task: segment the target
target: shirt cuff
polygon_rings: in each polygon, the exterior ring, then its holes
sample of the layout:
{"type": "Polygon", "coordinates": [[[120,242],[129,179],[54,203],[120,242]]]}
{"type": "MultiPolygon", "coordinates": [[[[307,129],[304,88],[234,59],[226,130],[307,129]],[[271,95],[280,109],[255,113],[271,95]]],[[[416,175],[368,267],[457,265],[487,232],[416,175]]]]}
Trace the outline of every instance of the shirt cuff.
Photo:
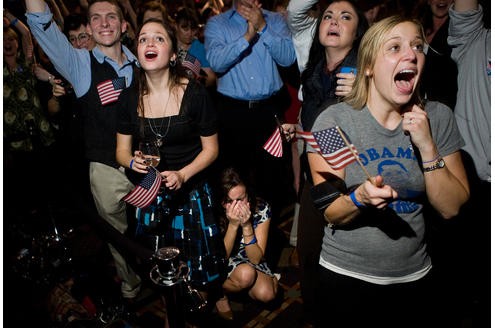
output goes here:
{"type": "Polygon", "coordinates": [[[26,13],[26,16],[31,22],[41,24],[45,24],[51,21],[53,16],[53,15],[50,11],[48,6],[45,2],[45,8],[43,12],[36,12],[26,13]]]}

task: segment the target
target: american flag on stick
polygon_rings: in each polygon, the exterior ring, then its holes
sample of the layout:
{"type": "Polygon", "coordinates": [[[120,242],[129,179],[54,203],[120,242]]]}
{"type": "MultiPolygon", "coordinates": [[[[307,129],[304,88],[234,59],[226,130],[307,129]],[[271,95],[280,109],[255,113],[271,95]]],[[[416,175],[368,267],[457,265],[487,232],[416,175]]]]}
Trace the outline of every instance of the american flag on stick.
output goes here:
{"type": "Polygon", "coordinates": [[[162,182],[162,178],[158,171],[151,166],[149,171],[143,179],[138,186],[137,186],[129,193],[123,198],[124,201],[134,206],[139,208],[143,208],[149,206],[157,196],[160,187],[162,182]]]}
{"type": "Polygon", "coordinates": [[[117,101],[120,94],[124,89],[126,85],[124,77],[119,77],[115,79],[110,79],[102,82],[97,85],[97,89],[102,105],[106,105],[117,101]]]}
{"type": "Polygon", "coordinates": [[[280,128],[278,125],[275,130],[270,137],[266,142],[263,147],[265,150],[273,156],[278,157],[282,157],[283,153],[283,142],[281,134],[280,128]]]}
{"type": "Polygon", "coordinates": [[[338,170],[341,169],[355,161],[358,160],[357,151],[354,145],[350,143],[338,126],[316,132],[312,132],[297,131],[298,135],[302,138],[318,152],[323,156],[330,165],[332,169],[338,170]]]}

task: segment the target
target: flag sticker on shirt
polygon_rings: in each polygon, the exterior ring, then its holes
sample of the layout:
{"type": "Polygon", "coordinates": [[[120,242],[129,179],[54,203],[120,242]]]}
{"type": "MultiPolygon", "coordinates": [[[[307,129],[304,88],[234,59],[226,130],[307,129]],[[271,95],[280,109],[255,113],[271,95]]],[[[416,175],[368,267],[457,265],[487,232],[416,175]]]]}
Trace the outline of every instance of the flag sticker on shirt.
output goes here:
{"type": "Polygon", "coordinates": [[[349,142],[348,146],[339,132],[337,127],[327,129],[311,133],[302,131],[297,133],[301,138],[305,139],[308,144],[312,146],[315,150],[323,156],[333,169],[337,170],[342,169],[356,160],[357,151],[354,145],[349,142]]]}
{"type": "Polygon", "coordinates": [[[134,206],[139,208],[143,208],[149,206],[157,196],[160,186],[161,186],[162,178],[158,171],[151,166],[149,171],[143,179],[138,186],[137,186],[129,193],[125,196],[122,200],[134,206]]]}
{"type": "Polygon", "coordinates": [[[97,85],[97,89],[102,105],[107,105],[117,101],[120,94],[126,86],[124,77],[118,77],[118,78],[110,80],[103,81],[97,85]]]}
{"type": "Polygon", "coordinates": [[[183,61],[182,62],[182,66],[187,69],[191,71],[195,74],[195,77],[198,77],[200,75],[201,65],[200,61],[194,56],[189,53],[187,53],[183,61]]]}
{"type": "Polygon", "coordinates": [[[265,150],[273,156],[278,157],[282,157],[283,153],[283,143],[280,128],[277,126],[275,130],[270,137],[266,142],[263,147],[265,150]]]}

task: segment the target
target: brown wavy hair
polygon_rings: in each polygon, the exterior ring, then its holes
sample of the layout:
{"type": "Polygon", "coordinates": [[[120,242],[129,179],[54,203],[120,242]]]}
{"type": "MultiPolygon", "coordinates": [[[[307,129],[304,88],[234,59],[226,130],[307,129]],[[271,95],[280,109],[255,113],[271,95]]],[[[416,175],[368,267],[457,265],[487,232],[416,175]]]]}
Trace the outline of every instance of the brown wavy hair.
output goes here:
{"type": "MultiPolygon", "coordinates": [[[[169,65],[169,86],[170,90],[180,87],[185,88],[187,83],[182,82],[189,77],[178,60],[177,58],[175,65],[169,65]]],[[[149,93],[149,89],[144,69],[140,67],[137,73],[138,77],[138,92],[139,96],[138,101],[138,112],[143,119],[144,117],[144,104],[143,97],[149,93]]],[[[171,41],[173,54],[177,54],[178,50],[177,40],[175,35],[174,30],[170,24],[159,19],[151,18],[143,23],[139,28],[136,35],[138,36],[145,25],[151,23],[156,23],[162,25],[171,41]]]]}

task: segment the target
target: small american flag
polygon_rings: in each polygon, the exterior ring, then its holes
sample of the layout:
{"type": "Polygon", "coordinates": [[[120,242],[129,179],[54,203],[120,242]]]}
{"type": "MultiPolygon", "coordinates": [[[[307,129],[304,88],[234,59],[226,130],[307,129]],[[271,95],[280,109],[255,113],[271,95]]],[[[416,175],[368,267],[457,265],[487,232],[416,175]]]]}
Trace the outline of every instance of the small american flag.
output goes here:
{"type": "Polygon", "coordinates": [[[349,148],[346,144],[343,138],[340,134],[337,127],[327,129],[311,133],[311,132],[298,131],[297,134],[302,138],[327,160],[331,167],[333,169],[337,170],[342,169],[349,164],[356,161],[356,157],[357,151],[354,145],[349,142],[349,148]]]}
{"type": "Polygon", "coordinates": [[[281,134],[280,127],[277,126],[277,127],[270,137],[266,142],[263,147],[265,150],[273,156],[278,157],[282,157],[283,153],[283,143],[281,134]]]}
{"type": "Polygon", "coordinates": [[[137,186],[129,193],[123,198],[124,201],[130,204],[139,208],[144,208],[151,204],[156,197],[158,193],[162,180],[162,178],[158,171],[154,168],[150,168],[149,172],[145,176],[138,186],[137,186]]]}
{"type": "Polygon", "coordinates": [[[189,53],[187,53],[183,61],[182,62],[182,66],[191,71],[195,74],[195,78],[196,77],[200,76],[201,64],[199,60],[194,56],[189,53]]]}
{"type": "Polygon", "coordinates": [[[102,105],[106,105],[117,101],[120,94],[126,86],[124,77],[119,77],[115,79],[107,80],[102,82],[97,85],[97,89],[102,105]]]}

